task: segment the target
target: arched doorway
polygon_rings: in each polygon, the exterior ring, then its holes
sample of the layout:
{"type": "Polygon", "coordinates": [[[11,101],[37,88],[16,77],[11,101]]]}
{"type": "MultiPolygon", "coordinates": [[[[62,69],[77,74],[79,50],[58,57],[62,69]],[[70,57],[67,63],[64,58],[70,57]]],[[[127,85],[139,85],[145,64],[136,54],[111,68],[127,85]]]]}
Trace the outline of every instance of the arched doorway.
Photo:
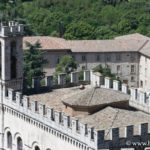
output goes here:
{"type": "Polygon", "coordinates": [[[39,150],[41,149],[37,146],[35,146],[35,150],[39,150]]]}
{"type": "Polygon", "coordinates": [[[7,148],[11,150],[12,148],[12,134],[9,132],[7,132],[7,148]]]}
{"type": "Polygon", "coordinates": [[[21,138],[19,136],[17,139],[17,150],[23,150],[23,143],[21,138]]]}

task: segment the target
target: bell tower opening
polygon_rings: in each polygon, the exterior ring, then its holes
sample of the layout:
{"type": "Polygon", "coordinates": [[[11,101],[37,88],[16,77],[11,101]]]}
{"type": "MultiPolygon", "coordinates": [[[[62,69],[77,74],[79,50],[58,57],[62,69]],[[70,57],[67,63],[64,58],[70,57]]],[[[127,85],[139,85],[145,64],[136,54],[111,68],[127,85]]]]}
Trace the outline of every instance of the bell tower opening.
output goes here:
{"type": "Polygon", "coordinates": [[[12,42],[11,43],[11,56],[10,54],[11,59],[10,57],[11,63],[11,79],[15,79],[17,76],[17,64],[16,51],[16,42],[14,41],[12,42]]]}

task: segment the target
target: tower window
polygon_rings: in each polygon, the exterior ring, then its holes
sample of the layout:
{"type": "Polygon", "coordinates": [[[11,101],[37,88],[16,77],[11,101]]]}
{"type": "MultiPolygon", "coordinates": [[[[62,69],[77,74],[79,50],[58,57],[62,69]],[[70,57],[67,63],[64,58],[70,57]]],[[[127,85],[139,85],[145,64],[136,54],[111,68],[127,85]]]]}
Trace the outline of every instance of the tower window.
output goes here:
{"type": "Polygon", "coordinates": [[[11,79],[12,79],[16,78],[17,74],[17,64],[16,51],[16,42],[12,42],[11,45],[11,79]]]}

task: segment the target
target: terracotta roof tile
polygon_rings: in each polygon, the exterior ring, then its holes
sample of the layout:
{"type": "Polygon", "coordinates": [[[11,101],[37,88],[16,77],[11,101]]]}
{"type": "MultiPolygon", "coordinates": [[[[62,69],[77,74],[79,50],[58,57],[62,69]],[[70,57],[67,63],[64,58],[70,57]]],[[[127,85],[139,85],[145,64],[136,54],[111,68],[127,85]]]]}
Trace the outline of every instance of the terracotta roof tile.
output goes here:
{"type": "Polygon", "coordinates": [[[33,36],[31,37],[24,37],[23,40],[23,49],[27,49],[26,45],[26,41],[27,42],[34,44],[38,41],[40,42],[38,43],[40,43],[43,50],[59,50],[64,49],[62,50],[67,49],[68,49],[67,44],[65,40],[66,39],[53,37],[45,36],[33,36]]]}

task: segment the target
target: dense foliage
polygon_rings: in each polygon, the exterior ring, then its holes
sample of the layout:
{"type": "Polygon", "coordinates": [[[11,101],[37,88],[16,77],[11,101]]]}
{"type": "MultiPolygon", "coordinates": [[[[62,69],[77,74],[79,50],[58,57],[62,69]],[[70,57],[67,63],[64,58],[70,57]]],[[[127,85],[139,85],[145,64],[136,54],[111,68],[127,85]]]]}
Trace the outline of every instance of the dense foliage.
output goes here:
{"type": "Polygon", "coordinates": [[[47,35],[63,37],[69,39],[102,39],[111,38],[119,35],[132,33],[137,32],[146,35],[150,36],[150,0],[0,0],[0,16],[2,20],[8,19],[15,18],[27,24],[28,28],[27,29],[27,34],[42,35],[47,35]]]}
{"type": "Polygon", "coordinates": [[[43,56],[43,52],[40,50],[38,49],[41,48],[40,44],[37,42],[33,45],[29,43],[26,43],[28,48],[29,49],[25,51],[24,56],[24,76],[28,85],[31,86],[32,82],[32,78],[37,77],[41,77],[45,75],[45,72],[43,72],[43,66],[47,63],[47,59],[46,61],[43,56]]]}

